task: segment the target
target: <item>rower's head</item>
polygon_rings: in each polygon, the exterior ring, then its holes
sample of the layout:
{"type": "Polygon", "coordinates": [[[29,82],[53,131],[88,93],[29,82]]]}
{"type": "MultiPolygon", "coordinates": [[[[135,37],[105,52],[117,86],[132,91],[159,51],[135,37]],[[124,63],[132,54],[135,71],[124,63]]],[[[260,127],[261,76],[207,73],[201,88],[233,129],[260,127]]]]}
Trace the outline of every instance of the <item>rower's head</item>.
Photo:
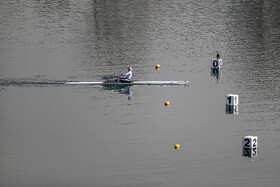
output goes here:
{"type": "Polygon", "coordinates": [[[132,67],[128,67],[128,71],[133,71],[133,68],[132,67]]]}

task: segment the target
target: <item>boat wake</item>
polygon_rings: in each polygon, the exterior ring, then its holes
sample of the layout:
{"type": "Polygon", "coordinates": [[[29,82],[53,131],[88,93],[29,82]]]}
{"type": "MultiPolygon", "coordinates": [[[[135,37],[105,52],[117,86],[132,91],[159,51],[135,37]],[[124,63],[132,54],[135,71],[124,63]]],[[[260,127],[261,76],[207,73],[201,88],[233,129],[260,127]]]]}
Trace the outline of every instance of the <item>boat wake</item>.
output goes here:
{"type": "Polygon", "coordinates": [[[21,87],[32,86],[60,86],[64,85],[66,81],[62,80],[61,81],[57,80],[46,80],[28,79],[0,79],[0,86],[17,86],[21,87]]]}

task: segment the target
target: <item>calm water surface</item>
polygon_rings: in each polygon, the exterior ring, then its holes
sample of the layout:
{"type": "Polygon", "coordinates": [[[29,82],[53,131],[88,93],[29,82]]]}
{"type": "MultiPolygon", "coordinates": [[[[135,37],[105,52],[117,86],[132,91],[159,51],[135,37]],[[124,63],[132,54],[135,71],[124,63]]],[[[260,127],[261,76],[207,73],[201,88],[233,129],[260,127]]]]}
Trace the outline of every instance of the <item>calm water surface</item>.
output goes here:
{"type": "Polygon", "coordinates": [[[280,91],[280,4],[278,0],[263,1],[259,0],[251,1],[187,1],[126,0],[114,1],[82,0],[78,1],[70,0],[56,1],[42,0],[34,1],[12,0],[1,0],[0,5],[0,151],[0,186],[129,186],[133,187],[148,186],[280,186],[280,91]],[[67,81],[96,81],[126,72],[128,65],[134,68],[133,80],[190,80],[188,87],[172,87],[134,86],[127,88],[120,88],[81,86],[66,86],[60,83],[67,81]],[[258,148],[255,152],[257,157],[248,157],[242,147],[242,137],[246,135],[258,136],[258,148]],[[225,107],[225,94],[238,94],[240,102],[236,114],[227,114],[225,107]],[[223,67],[217,74],[211,72],[211,59],[215,57],[218,50],[224,62],[223,67]],[[175,143],[182,145],[178,151],[173,148],[175,143]],[[161,65],[159,72],[154,69],[155,63],[161,65]],[[171,103],[169,108],[163,105],[167,99],[171,103]]]}

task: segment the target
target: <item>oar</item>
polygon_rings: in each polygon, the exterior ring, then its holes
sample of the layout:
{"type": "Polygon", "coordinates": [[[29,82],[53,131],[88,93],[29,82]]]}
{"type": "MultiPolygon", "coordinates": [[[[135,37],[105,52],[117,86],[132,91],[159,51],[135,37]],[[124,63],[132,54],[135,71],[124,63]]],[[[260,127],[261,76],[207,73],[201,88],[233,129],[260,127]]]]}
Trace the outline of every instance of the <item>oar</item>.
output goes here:
{"type": "Polygon", "coordinates": [[[116,76],[113,78],[105,80],[108,82],[114,82],[116,78],[117,79],[121,76],[116,76]]]}

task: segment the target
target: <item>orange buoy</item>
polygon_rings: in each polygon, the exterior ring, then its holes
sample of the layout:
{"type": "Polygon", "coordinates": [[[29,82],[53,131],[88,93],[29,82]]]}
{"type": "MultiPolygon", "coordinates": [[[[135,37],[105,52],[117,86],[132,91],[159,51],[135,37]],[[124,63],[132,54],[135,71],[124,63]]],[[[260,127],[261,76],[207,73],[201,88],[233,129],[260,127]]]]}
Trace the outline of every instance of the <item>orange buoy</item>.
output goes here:
{"type": "Polygon", "coordinates": [[[160,66],[161,65],[157,64],[156,63],[155,68],[160,68],[160,66]]]}
{"type": "Polygon", "coordinates": [[[169,101],[165,101],[165,106],[168,107],[169,107],[170,103],[169,101]]]}
{"type": "Polygon", "coordinates": [[[180,147],[180,145],[179,144],[175,144],[174,147],[174,149],[179,149],[180,147]]]}

